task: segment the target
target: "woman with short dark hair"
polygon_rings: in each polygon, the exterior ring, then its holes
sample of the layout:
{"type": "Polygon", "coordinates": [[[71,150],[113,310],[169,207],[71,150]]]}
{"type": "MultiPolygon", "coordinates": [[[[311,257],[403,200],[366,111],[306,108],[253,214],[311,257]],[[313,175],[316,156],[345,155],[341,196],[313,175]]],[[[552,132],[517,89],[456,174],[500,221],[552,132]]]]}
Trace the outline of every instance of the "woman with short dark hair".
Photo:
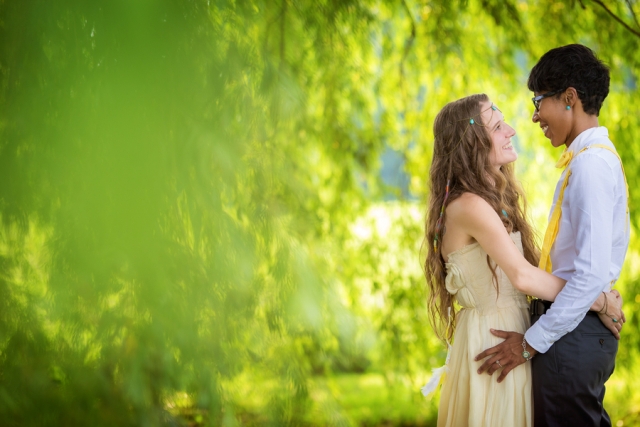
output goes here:
{"type": "MultiPolygon", "coordinates": [[[[594,299],[604,291],[608,291],[619,277],[629,242],[628,190],[621,161],[605,127],[599,126],[598,115],[610,88],[609,68],[587,46],[572,44],[547,51],[532,69],[528,81],[528,88],[534,92],[534,113],[531,120],[539,126],[554,147],[566,146],[560,162],[565,169],[558,183],[549,225],[542,250],[541,267],[568,282],[553,303],[541,304],[549,308],[531,318],[535,323],[525,336],[526,340],[539,354],[533,362],[535,426],[573,425],[580,426],[610,426],[611,422],[603,404],[605,389],[604,384],[613,372],[618,344],[592,313],[585,314],[594,299]]],[[[621,324],[625,319],[613,319],[621,324]]]]}

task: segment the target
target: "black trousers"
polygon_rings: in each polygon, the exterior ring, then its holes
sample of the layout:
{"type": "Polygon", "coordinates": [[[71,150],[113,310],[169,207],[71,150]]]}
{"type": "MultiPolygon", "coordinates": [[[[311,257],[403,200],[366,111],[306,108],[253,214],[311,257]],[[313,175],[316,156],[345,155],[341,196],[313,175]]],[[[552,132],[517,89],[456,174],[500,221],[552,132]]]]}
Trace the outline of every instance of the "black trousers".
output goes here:
{"type": "MultiPolygon", "coordinates": [[[[546,353],[538,353],[532,360],[534,421],[534,427],[598,427],[611,426],[611,421],[603,405],[605,390],[604,384],[613,372],[618,347],[618,343],[612,334],[600,321],[595,312],[589,312],[575,330],[564,336],[552,345],[546,353]]],[[[540,316],[533,315],[532,323],[538,320],[540,316]]]]}

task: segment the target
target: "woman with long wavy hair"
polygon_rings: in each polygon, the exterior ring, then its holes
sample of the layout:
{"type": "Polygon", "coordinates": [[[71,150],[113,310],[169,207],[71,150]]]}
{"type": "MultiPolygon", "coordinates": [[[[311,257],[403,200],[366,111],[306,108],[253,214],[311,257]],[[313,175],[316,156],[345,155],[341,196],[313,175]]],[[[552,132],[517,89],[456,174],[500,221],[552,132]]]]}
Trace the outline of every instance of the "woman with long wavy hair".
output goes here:
{"type": "MultiPolygon", "coordinates": [[[[513,162],[518,158],[511,141],[516,132],[505,122],[502,112],[483,94],[467,97],[447,104],[437,116],[434,125],[434,151],[430,174],[430,195],[425,227],[425,237],[428,247],[425,270],[429,291],[428,310],[436,335],[448,343],[453,340],[445,369],[447,373],[442,386],[437,426],[532,426],[531,375],[530,364],[518,359],[529,359],[527,346],[509,358],[496,361],[495,370],[501,372],[498,381],[476,372],[482,363],[474,358],[480,352],[501,342],[500,338],[490,333],[491,329],[524,333],[530,325],[528,295],[552,302],[566,282],[538,268],[538,253],[534,233],[526,218],[526,202],[521,188],[514,175],[513,162]]],[[[619,333],[609,316],[621,316],[619,294],[615,291],[600,296],[591,309],[602,312],[601,319],[615,334],[619,333]]]]}

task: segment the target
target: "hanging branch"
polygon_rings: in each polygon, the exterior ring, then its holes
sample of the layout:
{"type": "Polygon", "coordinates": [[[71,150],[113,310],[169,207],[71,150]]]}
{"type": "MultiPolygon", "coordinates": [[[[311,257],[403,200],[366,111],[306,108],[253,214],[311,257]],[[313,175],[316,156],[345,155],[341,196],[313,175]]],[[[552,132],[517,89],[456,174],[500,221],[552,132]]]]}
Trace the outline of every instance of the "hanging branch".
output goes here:
{"type": "Polygon", "coordinates": [[[280,70],[284,66],[285,58],[285,22],[286,14],[287,0],[282,0],[281,13],[280,29],[281,33],[280,44],[280,70]]]}
{"type": "Polygon", "coordinates": [[[637,17],[630,0],[625,0],[625,1],[631,13],[637,26],[640,28],[640,24],[637,18],[637,17]]]}
{"type": "MultiPolygon", "coordinates": [[[[598,4],[612,17],[626,29],[640,39],[640,31],[636,30],[632,28],[620,18],[611,11],[602,1],[598,0],[592,0],[598,4]]],[[[637,18],[628,0],[627,0],[627,4],[628,4],[633,16],[636,23],[638,23],[637,18]]],[[[580,2],[583,7],[585,7],[581,0],[580,2]]]]}
{"type": "Polygon", "coordinates": [[[404,47],[404,51],[399,65],[400,67],[400,76],[401,78],[399,83],[400,89],[402,93],[404,101],[404,106],[405,114],[408,109],[408,103],[406,89],[405,78],[405,73],[404,64],[407,57],[412,47],[415,40],[416,34],[416,24],[410,9],[406,1],[407,0],[402,0],[403,5],[410,20],[411,24],[411,31],[410,36],[406,39],[404,47]]]}
{"type": "Polygon", "coordinates": [[[268,50],[269,40],[269,36],[271,33],[271,26],[277,21],[281,19],[282,19],[282,14],[284,13],[284,9],[282,6],[278,14],[267,21],[265,28],[265,33],[263,45],[263,50],[265,54],[266,54],[268,50]]]}
{"type": "Polygon", "coordinates": [[[405,42],[404,50],[402,58],[400,64],[400,71],[402,76],[404,77],[404,63],[412,47],[415,40],[416,34],[416,26],[415,21],[406,0],[402,0],[403,5],[411,22],[411,33],[405,42]]]}

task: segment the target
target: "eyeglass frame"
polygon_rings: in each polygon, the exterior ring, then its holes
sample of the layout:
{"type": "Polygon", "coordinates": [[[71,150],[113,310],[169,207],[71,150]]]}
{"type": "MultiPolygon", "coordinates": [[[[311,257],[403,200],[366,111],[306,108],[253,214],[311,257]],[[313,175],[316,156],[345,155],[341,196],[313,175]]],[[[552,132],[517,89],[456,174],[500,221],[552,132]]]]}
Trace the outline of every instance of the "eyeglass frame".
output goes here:
{"type": "Polygon", "coordinates": [[[562,92],[567,89],[561,89],[559,90],[547,92],[544,94],[539,95],[532,98],[531,99],[534,105],[535,111],[537,112],[541,111],[539,109],[541,101],[546,98],[550,97],[562,92]]]}
{"type": "MultiPolygon", "coordinates": [[[[539,112],[539,109],[540,103],[543,99],[548,97],[553,96],[564,91],[568,89],[570,87],[561,90],[551,91],[541,95],[536,96],[532,98],[536,112],[539,112]]],[[[583,95],[585,94],[583,91],[576,89],[576,92],[583,95]]]]}

